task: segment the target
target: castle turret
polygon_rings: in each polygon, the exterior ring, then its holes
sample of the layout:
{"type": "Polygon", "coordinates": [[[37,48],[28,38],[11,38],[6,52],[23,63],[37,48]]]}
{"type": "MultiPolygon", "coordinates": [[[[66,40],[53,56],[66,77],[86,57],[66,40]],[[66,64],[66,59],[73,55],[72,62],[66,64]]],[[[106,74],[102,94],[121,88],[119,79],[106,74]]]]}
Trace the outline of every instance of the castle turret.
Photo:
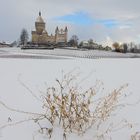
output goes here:
{"type": "Polygon", "coordinates": [[[59,31],[58,25],[55,30],[56,35],[59,31]]]}
{"type": "Polygon", "coordinates": [[[65,32],[68,32],[68,29],[66,25],[65,30],[65,32]]]}
{"type": "Polygon", "coordinates": [[[68,35],[68,29],[66,25],[65,30],[65,43],[67,43],[68,35]]]}
{"type": "Polygon", "coordinates": [[[41,35],[43,31],[44,29],[45,31],[45,23],[42,17],[41,16],[41,12],[39,12],[39,15],[37,19],[36,20],[35,25],[37,34],[41,35]]]}

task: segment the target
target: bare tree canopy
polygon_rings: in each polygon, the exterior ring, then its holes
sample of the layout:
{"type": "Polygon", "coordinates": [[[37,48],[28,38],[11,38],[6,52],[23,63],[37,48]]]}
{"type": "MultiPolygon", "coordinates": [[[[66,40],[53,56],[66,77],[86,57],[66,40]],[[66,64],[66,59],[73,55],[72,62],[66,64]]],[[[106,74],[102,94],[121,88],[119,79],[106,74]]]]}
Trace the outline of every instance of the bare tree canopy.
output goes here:
{"type": "Polygon", "coordinates": [[[79,40],[77,35],[73,35],[69,41],[69,45],[72,46],[78,46],[78,40],[79,40]]]}
{"type": "Polygon", "coordinates": [[[28,41],[29,38],[28,33],[26,29],[22,29],[20,36],[20,44],[22,45],[26,45],[28,41]]]}

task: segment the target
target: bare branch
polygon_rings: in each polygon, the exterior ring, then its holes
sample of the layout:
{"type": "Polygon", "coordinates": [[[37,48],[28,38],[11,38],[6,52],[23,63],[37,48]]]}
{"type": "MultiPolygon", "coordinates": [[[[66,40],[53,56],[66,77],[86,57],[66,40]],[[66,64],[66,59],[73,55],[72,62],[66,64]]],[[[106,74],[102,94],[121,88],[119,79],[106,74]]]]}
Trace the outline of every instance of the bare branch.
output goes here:
{"type": "Polygon", "coordinates": [[[7,109],[11,111],[12,111],[25,114],[29,115],[33,115],[42,116],[44,114],[36,113],[28,112],[16,109],[10,107],[4,103],[5,102],[0,101],[0,105],[1,105],[7,109]]]}

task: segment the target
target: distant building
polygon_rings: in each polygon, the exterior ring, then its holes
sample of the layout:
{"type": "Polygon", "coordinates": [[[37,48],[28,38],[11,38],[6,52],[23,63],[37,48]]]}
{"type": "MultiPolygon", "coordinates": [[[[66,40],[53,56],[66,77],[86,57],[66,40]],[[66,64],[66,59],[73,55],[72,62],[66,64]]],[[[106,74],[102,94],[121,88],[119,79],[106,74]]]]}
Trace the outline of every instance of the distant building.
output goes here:
{"type": "Polygon", "coordinates": [[[0,41],[0,48],[9,47],[11,47],[10,44],[4,43],[6,42],[1,43],[0,41]]]}
{"type": "Polygon", "coordinates": [[[68,30],[66,26],[65,29],[60,29],[60,31],[58,27],[56,27],[55,31],[55,35],[49,35],[46,29],[45,28],[45,23],[41,15],[41,12],[39,12],[39,15],[35,23],[35,29],[37,30],[33,31],[32,32],[32,43],[35,44],[54,44],[61,43],[65,44],[64,43],[66,44],[67,42],[67,38],[68,30]]]}

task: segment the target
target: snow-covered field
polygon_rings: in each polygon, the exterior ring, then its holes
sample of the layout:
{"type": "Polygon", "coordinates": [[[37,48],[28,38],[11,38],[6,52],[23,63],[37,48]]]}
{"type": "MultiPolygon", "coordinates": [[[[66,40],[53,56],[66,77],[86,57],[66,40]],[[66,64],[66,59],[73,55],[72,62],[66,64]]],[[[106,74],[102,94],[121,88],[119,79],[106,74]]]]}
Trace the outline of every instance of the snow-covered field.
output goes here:
{"type": "MultiPolygon", "coordinates": [[[[119,88],[122,84],[128,83],[129,85],[125,92],[133,94],[131,96],[127,97],[126,102],[129,104],[133,104],[135,105],[128,106],[117,112],[115,119],[112,119],[113,124],[114,123],[121,118],[122,119],[127,119],[130,123],[137,124],[135,127],[137,129],[132,128],[130,132],[127,128],[119,130],[121,131],[112,132],[112,140],[130,140],[130,135],[139,130],[140,132],[140,113],[139,109],[140,107],[140,103],[135,104],[140,98],[140,80],[139,76],[140,70],[140,59],[123,59],[125,58],[117,59],[69,59],[69,56],[68,59],[61,59],[57,60],[53,59],[14,59],[0,58],[0,100],[6,103],[10,107],[31,112],[40,112],[42,108],[41,103],[35,100],[28,90],[23,87],[19,81],[19,79],[24,83],[38,96],[45,92],[46,88],[54,84],[56,78],[61,78],[61,71],[68,72],[74,69],[80,73],[80,79],[87,77],[81,84],[81,86],[84,89],[90,87],[95,84],[96,80],[100,80],[104,83],[103,87],[105,88],[104,91],[105,94],[111,92],[115,88],[119,88]]],[[[37,134],[38,127],[32,122],[26,122],[21,124],[0,129],[0,140],[33,140],[33,135],[36,135],[34,140],[45,140],[48,138],[44,137],[44,138],[37,134]]],[[[19,113],[11,112],[0,105],[0,127],[8,123],[8,118],[11,117],[10,123],[20,120],[23,120],[28,118],[27,116],[19,113]]],[[[93,140],[93,134],[92,130],[84,136],[82,138],[75,135],[69,135],[67,140],[93,140]]],[[[55,129],[55,135],[51,138],[54,140],[62,140],[59,129],[55,129]]],[[[38,55],[45,53],[46,55],[46,51],[40,50],[38,55]]],[[[4,54],[6,50],[4,49],[0,51],[0,55],[4,54]]],[[[17,54],[17,49],[8,52],[17,54]]],[[[32,50],[28,50],[29,53],[34,53],[32,50]]],[[[24,51],[20,53],[24,54],[24,51]]],[[[35,53],[37,53],[36,49],[35,53]]]]}
{"type": "Polygon", "coordinates": [[[63,49],[45,50],[38,50],[33,49],[29,50],[22,50],[19,48],[0,48],[0,58],[28,58],[45,59],[61,59],[68,58],[66,59],[75,58],[86,58],[90,59],[99,58],[137,58],[135,57],[139,58],[140,56],[140,54],[129,53],[123,54],[125,53],[119,53],[107,51],[91,50],[85,50],[67,49],[63,49]]]}

